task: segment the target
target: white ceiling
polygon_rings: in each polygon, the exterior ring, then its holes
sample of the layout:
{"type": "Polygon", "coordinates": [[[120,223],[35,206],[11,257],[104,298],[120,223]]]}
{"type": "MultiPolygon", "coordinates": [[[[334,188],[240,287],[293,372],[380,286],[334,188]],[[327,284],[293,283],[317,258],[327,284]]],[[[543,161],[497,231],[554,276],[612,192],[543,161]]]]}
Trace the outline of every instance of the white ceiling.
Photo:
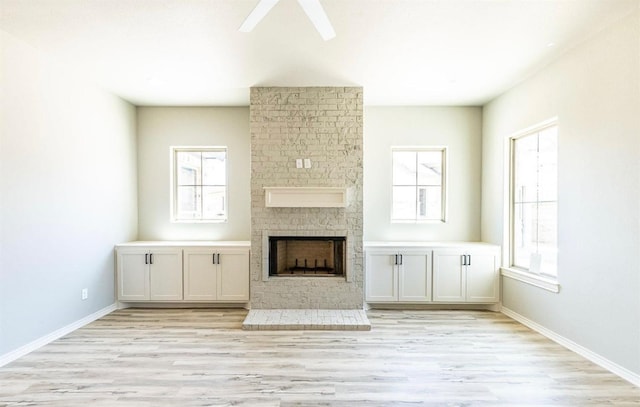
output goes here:
{"type": "Polygon", "coordinates": [[[108,90],[137,105],[212,106],[247,105],[251,86],[363,86],[365,103],[369,105],[482,105],[609,24],[640,7],[640,0],[321,0],[337,34],[334,39],[324,42],[295,0],[281,0],[251,33],[241,33],[237,29],[259,0],[0,0],[0,28],[47,53],[74,71],[87,75],[108,90]]]}

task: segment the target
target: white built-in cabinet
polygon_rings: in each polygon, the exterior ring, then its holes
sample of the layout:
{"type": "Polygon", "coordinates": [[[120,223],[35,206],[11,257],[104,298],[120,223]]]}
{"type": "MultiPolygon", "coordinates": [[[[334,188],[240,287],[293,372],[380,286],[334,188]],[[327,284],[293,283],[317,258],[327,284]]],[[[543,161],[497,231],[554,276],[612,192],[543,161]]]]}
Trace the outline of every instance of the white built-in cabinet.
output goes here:
{"type": "Polygon", "coordinates": [[[472,248],[466,249],[462,248],[454,249],[439,249],[433,251],[433,302],[459,302],[482,303],[494,303],[499,301],[499,248],[487,247],[489,248],[477,249],[472,248]]]}
{"type": "Polygon", "coordinates": [[[499,269],[500,247],[483,243],[426,243],[366,242],[365,247],[366,258],[365,265],[365,301],[373,303],[499,303],[499,269]]]}
{"type": "Polygon", "coordinates": [[[431,251],[406,249],[400,250],[377,248],[373,248],[367,251],[366,262],[366,295],[367,301],[376,302],[393,302],[398,301],[421,302],[427,302],[431,300],[431,251]]]}
{"type": "Polygon", "coordinates": [[[245,249],[227,248],[219,247],[195,248],[184,248],[184,300],[189,301],[247,301],[249,297],[249,251],[245,249]]]}
{"type": "Polygon", "coordinates": [[[123,301],[171,301],[182,300],[182,250],[174,248],[157,248],[133,247],[118,249],[118,298],[123,301]]]}
{"type": "Polygon", "coordinates": [[[249,300],[249,242],[133,242],[116,245],[116,274],[117,300],[124,302],[245,302],[249,300]]]}

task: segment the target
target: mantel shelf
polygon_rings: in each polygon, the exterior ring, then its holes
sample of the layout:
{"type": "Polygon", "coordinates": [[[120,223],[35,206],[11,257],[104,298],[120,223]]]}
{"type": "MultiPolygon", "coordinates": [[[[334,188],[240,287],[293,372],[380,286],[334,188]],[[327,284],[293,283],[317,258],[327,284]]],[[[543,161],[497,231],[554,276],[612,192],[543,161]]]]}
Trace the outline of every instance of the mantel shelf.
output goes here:
{"type": "Polygon", "coordinates": [[[265,193],[265,206],[270,207],[327,208],[332,207],[337,208],[346,207],[346,188],[342,187],[264,187],[265,193]]]}

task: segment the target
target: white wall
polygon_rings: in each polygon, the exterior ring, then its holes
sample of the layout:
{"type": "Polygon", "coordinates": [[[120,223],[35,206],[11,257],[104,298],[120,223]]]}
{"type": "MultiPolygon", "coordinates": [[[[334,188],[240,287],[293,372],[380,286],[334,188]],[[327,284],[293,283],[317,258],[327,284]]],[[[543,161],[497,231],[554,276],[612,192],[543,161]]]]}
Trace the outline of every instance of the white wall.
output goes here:
{"type": "MultiPolygon", "coordinates": [[[[479,153],[481,146],[482,110],[478,107],[367,107],[364,118],[364,155],[365,165],[364,186],[365,202],[364,215],[365,240],[480,240],[480,186],[481,162],[479,153]],[[390,147],[397,145],[423,145],[445,145],[449,147],[449,221],[444,224],[390,224],[391,162],[390,147]]],[[[248,240],[250,235],[250,196],[249,191],[250,159],[249,108],[183,107],[138,107],[139,235],[140,240],[207,239],[248,240]],[[209,224],[171,223],[169,219],[169,176],[169,147],[173,145],[225,145],[229,146],[230,184],[229,188],[230,210],[228,223],[209,224]]]]}
{"type": "Polygon", "coordinates": [[[503,278],[503,304],[508,308],[635,373],[640,374],[640,206],[640,12],[636,12],[580,46],[520,85],[485,106],[484,113],[482,221],[482,239],[494,243],[503,243],[503,153],[504,139],[514,132],[554,116],[559,116],[559,267],[560,294],[554,294],[508,278],[503,278]]]}
{"type": "Polygon", "coordinates": [[[114,303],[114,267],[113,244],[135,238],[137,225],[136,213],[135,114],[134,107],[84,81],[78,74],[49,60],[42,53],[0,30],[1,53],[0,182],[0,355],[7,353],[114,303]],[[81,301],[81,288],[89,288],[89,299],[81,301]]]}
{"type": "Polygon", "coordinates": [[[250,240],[250,148],[249,107],[226,108],[206,107],[138,107],[138,164],[139,240],[250,240]],[[170,146],[228,146],[228,221],[224,223],[170,223],[170,146]]]}
{"type": "Polygon", "coordinates": [[[383,240],[408,241],[427,241],[431,240],[448,241],[477,241],[480,237],[481,145],[482,109],[478,107],[364,107],[364,241],[383,240]],[[425,223],[419,224],[391,223],[391,146],[448,146],[448,221],[444,223],[425,223]]]}

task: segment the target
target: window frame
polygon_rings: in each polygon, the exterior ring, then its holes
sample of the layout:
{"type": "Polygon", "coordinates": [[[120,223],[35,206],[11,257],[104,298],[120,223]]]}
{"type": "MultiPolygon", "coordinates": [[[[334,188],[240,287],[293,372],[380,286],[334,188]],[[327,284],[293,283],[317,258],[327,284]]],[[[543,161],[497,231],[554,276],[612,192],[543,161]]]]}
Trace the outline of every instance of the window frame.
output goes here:
{"type": "MultiPolygon", "coordinates": [[[[536,134],[552,127],[556,127],[558,140],[560,127],[557,116],[519,131],[505,138],[505,175],[504,202],[505,214],[503,264],[509,265],[501,269],[501,275],[556,293],[560,292],[560,285],[558,279],[559,271],[556,267],[556,274],[545,273],[541,270],[537,271],[514,265],[514,233],[515,211],[514,203],[515,185],[515,141],[524,137],[536,134]]],[[[558,219],[557,211],[560,197],[556,196],[556,223],[558,219]]],[[[556,157],[558,164],[559,158],[559,148],[556,157]]],[[[556,250],[558,240],[556,235],[556,250]]]]}
{"type": "MultiPolygon", "coordinates": [[[[170,219],[171,223],[224,223],[228,222],[229,212],[228,213],[229,206],[229,155],[227,146],[170,146],[170,219]],[[201,153],[212,152],[224,152],[225,156],[225,167],[224,190],[225,201],[224,202],[224,217],[217,219],[182,219],[178,217],[178,205],[177,201],[178,197],[178,173],[179,168],[177,164],[177,155],[182,152],[197,152],[201,153]]],[[[203,188],[202,179],[199,184],[194,184],[203,188]]],[[[204,208],[201,206],[201,216],[204,208]]]]}
{"type": "MultiPolygon", "coordinates": [[[[390,222],[394,224],[420,224],[447,223],[447,204],[448,190],[447,186],[448,176],[448,146],[423,146],[392,146],[390,154],[391,170],[391,175],[390,212],[390,222]],[[395,185],[393,180],[394,176],[393,156],[395,152],[413,152],[417,154],[421,152],[440,152],[442,157],[440,195],[441,199],[441,208],[440,219],[419,219],[417,215],[417,205],[414,219],[394,219],[394,189],[395,185]]],[[[416,189],[420,186],[417,182],[413,185],[416,189]]]]}

